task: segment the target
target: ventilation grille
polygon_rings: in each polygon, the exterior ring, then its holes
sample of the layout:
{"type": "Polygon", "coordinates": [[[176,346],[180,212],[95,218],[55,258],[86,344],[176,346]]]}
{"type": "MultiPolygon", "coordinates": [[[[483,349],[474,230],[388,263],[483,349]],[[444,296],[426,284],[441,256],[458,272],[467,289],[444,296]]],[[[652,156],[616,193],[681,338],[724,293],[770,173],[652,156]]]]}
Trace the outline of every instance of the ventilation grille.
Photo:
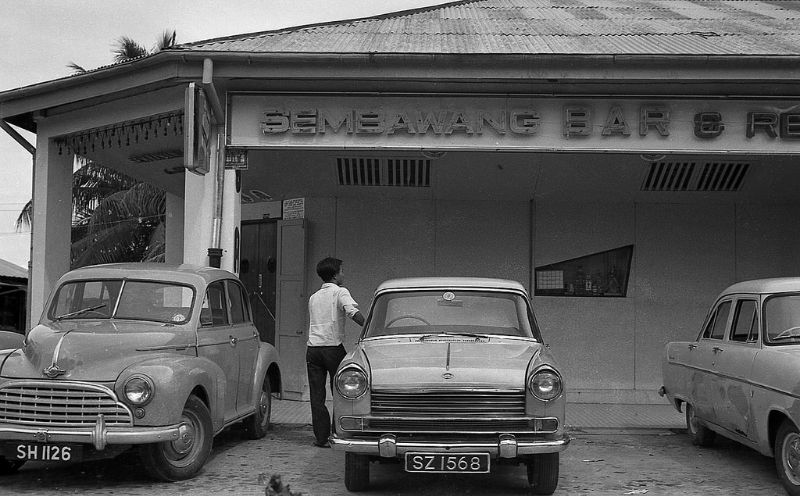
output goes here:
{"type": "Polygon", "coordinates": [[[641,189],[645,191],[692,191],[715,192],[734,192],[740,190],[750,165],[749,163],[729,162],[709,162],[699,165],[695,162],[654,162],[649,165],[641,189]]]}
{"type": "Polygon", "coordinates": [[[431,181],[431,169],[430,160],[424,159],[398,158],[374,158],[359,157],[355,158],[336,158],[338,185],[343,186],[378,186],[401,187],[430,187],[431,181]]]}

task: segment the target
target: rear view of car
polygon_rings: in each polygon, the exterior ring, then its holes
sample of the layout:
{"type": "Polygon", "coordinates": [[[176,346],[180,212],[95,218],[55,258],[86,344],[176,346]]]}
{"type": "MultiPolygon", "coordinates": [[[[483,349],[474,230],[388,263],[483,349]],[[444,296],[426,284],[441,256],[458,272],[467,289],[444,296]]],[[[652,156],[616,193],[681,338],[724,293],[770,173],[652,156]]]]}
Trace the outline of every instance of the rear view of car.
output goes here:
{"type": "Polygon", "coordinates": [[[560,452],[570,443],[564,429],[565,399],[561,374],[549,350],[545,347],[531,309],[526,290],[517,282],[495,279],[463,278],[418,278],[387,281],[378,288],[357,347],[344,359],[335,378],[333,447],[346,451],[345,485],[354,492],[368,488],[370,461],[398,460],[406,472],[479,474],[490,472],[500,460],[526,465],[530,489],[536,494],[551,494],[557,488],[560,452]]]}

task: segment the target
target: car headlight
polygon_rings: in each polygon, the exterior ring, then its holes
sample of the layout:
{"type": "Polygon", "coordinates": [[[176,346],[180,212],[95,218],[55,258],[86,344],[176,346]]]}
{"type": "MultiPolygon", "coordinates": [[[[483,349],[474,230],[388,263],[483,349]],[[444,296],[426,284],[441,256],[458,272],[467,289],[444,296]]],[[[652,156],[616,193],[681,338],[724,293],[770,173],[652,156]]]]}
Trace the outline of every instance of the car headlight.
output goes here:
{"type": "Polygon", "coordinates": [[[368,390],[368,380],[365,372],[359,368],[354,366],[350,366],[339,371],[335,380],[337,391],[344,397],[350,399],[355,399],[363,395],[368,390]]]}
{"type": "Polygon", "coordinates": [[[562,393],[563,387],[561,378],[554,370],[545,368],[539,370],[533,374],[529,380],[528,384],[530,392],[537,398],[544,401],[549,401],[557,397],[562,393]]]}
{"type": "Polygon", "coordinates": [[[123,388],[126,399],[133,405],[140,406],[144,406],[152,399],[154,392],[154,387],[152,382],[148,377],[137,375],[128,379],[125,383],[123,388]]]}

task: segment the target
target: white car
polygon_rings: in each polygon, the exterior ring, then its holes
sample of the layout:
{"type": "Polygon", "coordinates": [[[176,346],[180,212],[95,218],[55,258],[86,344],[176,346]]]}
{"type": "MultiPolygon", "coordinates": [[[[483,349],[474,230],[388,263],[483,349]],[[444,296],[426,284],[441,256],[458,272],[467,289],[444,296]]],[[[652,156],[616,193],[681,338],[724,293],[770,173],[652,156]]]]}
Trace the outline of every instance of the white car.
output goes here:
{"type": "Polygon", "coordinates": [[[800,278],[777,278],[742,282],[731,286],[722,292],[712,306],[695,341],[668,342],[663,360],[663,385],[660,391],[680,411],[684,406],[688,431],[696,445],[709,446],[719,434],[748,446],[767,456],[774,456],[778,474],[787,492],[792,495],[800,495],[800,363],[800,278]]]}

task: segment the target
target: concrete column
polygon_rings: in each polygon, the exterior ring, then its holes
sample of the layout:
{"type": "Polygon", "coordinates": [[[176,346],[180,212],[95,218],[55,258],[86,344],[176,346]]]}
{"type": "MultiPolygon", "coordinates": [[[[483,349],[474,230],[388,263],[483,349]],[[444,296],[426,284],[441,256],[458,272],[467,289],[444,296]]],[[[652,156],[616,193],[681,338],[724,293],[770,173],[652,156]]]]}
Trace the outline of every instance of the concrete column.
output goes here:
{"type": "Polygon", "coordinates": [[[35,164],[35,182],[33,192],[32,257],[30,279],[30,321],[33,325],[38,322],[49,294],[59,277],[70,269],[72,180],[74,157],[64,149],[59,156],[57,147],[47,134],[40,132],[36,139],[38,143],[35,164]]]}
{"type": "Polygon", "coordinates": [[[221,247],[223,250],[223,257],[221,261],[221,268],[233,272],[238,273],[238,263],[239,259],[238,250],[240,249],[241,235],[240,229],[241,217],[241,203],[240,190],[237,190],[236,183],[236,170],[225,170],[224,175],[223,203],[221,242],[221,247]],[[238,243],[236,239],[236,233],[238,233],[238,243]]]}
{"type": "Polygon", "coordinates": [[[213,206],[214,176],[212,172],[201,175],[186,171],[185,176],[183,239],[183,262],[203,266],[208,265],[208,255],[207,250],[210,246],[213,221],[213,206]]]}
{"type": "Polygon", "coordinates": [[[185,223],[184,206],[184,199],[176,195],[166,193],[165,252],[165,262],[169,264],[179,264],[183,262],[184,252],[184,227],[185,223]]]}

